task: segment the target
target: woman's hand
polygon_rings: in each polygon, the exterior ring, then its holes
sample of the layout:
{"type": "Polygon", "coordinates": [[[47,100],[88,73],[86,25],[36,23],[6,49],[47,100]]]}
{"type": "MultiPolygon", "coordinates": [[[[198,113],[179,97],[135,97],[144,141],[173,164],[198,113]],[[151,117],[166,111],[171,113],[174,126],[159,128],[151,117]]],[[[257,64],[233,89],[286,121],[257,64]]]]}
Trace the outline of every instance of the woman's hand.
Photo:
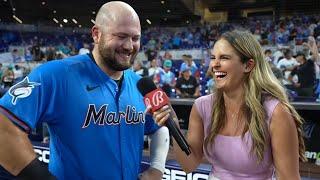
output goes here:
{"type": "Polygon", "coordinates": [[[168,105],[166,105],[164,106],[153,113],[153,118],[158,125],[160,126],[164,125],[167,120],[169,119],[171,111],[171,107],[168,105]]]}

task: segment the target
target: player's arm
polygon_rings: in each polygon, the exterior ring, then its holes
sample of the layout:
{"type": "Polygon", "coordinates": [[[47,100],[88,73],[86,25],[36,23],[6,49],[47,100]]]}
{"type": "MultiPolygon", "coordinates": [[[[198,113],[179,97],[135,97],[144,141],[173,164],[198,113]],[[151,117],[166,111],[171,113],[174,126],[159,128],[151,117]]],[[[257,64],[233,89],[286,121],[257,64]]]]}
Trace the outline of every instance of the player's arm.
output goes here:
{"type": "Polygon", "coordinates": [[[30,142],[26,133],[21,130],[10,121],[7,117],[0,113],[0,145],[1,143],[0,150],[0,164],[8,171],[15,176],[19,174],[30,162],[36,158],[33,148],[30,142]]]}
{"type": "Polygon", "coordinates": [[[27,134],[11,122],[4,114],[0,113],[0,164],[4,168],[13,175],[18,177],[16,179],[29,180],[29,179],[36,180],[40,180],[45,179],[49,180],[53,180],[56,178],[48,171],[47,167],[42,164],[37,158],[27,134]]]}
{"type": "Polygon", "coordinates": [[[145,109],[144,115],[146,119],[145,128],[145,134],[149,136],[150,140],[150,167],[139,176],[139,179],[144,180],[150,179],[161,180],[163,174],[165,170],[165,165],[167,156],[169,149],[170,137],[168,128],[164,126],[159,128],[155,123],[150,114],[147,115],[147,111],[148,113],[152,107],[150,106],[145,109]]]}
{"type": "Polygon", "coordinates": [[[167,156],[169,149],[169,141],[170,143],[169,135],[169,131],[167,127],[163,126],[153,133],[153,134],[149,135],[150,139],[150,168],[142,173],[140,177],[138,177],[142,180],[146,179],[153,179],[157,180],[157,179],[161,180],[163,174],[165,170],[165,165],[167,156]]]}

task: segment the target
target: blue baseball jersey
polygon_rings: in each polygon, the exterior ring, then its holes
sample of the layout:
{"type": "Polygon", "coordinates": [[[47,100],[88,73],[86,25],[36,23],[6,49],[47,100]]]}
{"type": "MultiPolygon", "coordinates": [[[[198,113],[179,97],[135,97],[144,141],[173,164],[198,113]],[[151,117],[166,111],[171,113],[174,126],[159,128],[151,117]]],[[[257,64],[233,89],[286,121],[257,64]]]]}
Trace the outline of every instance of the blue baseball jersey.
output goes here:
{"type": "Polygon", "coordinates": [[[16,125],[26,131],[35,128],[37,123],[45,122],[49,125],[50,141],[50,156],[49,171],[59,179],[132,179],[136,180],[139,172],[143,146],[143,135],[155,132],[158,128],[150,116],[144,116],[145,107],[142,96],[136,86],[140,77],[130,70],[125,70],[120,90],[115,81],[108,76],[100,69],[89,55],[79,55],[62,60],[49,62],[35,69],[24,79],[12,87],[0,100],[1,113],[5,114],[16,125]]]}

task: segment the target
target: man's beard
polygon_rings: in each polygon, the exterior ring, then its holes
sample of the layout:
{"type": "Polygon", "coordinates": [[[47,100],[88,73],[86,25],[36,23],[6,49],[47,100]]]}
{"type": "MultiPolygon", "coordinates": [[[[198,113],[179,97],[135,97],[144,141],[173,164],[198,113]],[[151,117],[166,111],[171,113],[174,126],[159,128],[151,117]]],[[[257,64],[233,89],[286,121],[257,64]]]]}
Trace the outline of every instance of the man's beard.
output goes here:
{"type": "Polygon", "coordinates": [[[133,53],[132,52],[131,57],[128,65],[127,63],[123,64],[115,58],[116,51],[112,49],[107,47],[106,47],[105,43],[103,39],[101,39],[100,43],[99,41],[98,50],[100,55],[102,59],[102,63],[107,65],[108,67],[109,68],[115,71],[123,71],[131,67],[137,55],[137,53],[133,53]]]}

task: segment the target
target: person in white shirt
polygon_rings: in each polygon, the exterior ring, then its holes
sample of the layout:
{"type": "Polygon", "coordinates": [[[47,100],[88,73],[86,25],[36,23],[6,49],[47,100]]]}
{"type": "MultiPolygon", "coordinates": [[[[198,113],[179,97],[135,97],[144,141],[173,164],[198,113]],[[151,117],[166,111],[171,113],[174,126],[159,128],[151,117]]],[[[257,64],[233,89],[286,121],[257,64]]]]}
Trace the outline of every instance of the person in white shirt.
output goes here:
{"type": "Polygon", "coordinates": [[[273,60],[273,64],[276,65],[277,65],[279,61],[279,57],[280,58],[284,56],[283,53],[284,47],[279,45],[277,49],[273,54],[272,57],[274,58],[272,58],[273,60]]]}
{"type": "Polygon", "coordinates": [[[150,62],[150,66],[148,70],[148,75],[151,77],[155,77],[153,76],[157,74],[163,69],[157,65],[157,61],[155,58],[150,62]]]}
{"type": "Polygon", "coordinates": [[[296,60],[292,55],[292,51],[290,49],[286,49],[288,50],[285,50],[284,55],[285,57],[278,62],[277,67],[277,68],[281,69],[284,74],[284,78],[283,83],[285,85],[290,85],[292,84],[291,81],[288,80],[288,78],[291,72],[295,67],[299,65],[299,64],[296,60]]]}
{"type": "Polygon", "coordinates": [[[85,43],[83,43],[83,47],[80,49],[78,54],[80,55],[85,54],[86,54],[90,53],[89,46],[89,44],[85,43]]]}

